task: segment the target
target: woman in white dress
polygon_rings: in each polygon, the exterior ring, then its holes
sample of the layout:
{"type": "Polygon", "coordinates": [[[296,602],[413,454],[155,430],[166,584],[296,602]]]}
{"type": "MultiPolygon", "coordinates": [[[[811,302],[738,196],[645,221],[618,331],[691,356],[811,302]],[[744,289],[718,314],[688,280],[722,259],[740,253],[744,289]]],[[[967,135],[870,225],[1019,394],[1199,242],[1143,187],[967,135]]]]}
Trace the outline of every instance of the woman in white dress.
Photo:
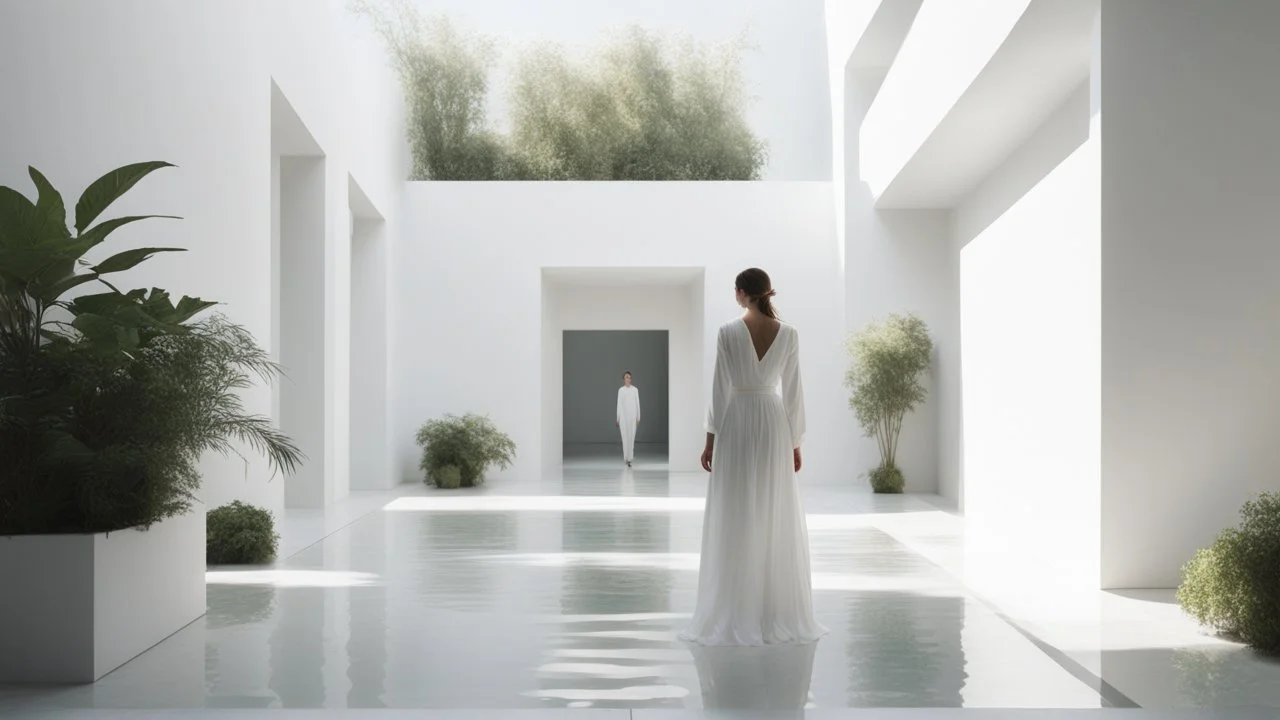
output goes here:
{"type": "Polygon", "coordinates": [[[632,383],[632,374],[628,371],[623,374],[623,386],[619,388],[617,401],[616,424],[620,429],[623,447],[623,458],[626,465],[631,468],[634,457],[634,444],[638,425],[640,421],[640,407],[638,390],[632,383]]]}
{"type": "Polygon", "coordinates": [[[735,282],[736,300],[746,313],[719,329],[711,400],[706,419],[707,438],[701,465],[711,474],[705,508],[697,602],[692,622],[680,638],[704,645],[765,645],[813,642],[826,632],[814,619],[807,525],[795,476],[802,464],[801,451],[805,422],[796,329],[779,321],[770,299],[775,295],[766,272],[753,268],[740,273],[735,282]]]}

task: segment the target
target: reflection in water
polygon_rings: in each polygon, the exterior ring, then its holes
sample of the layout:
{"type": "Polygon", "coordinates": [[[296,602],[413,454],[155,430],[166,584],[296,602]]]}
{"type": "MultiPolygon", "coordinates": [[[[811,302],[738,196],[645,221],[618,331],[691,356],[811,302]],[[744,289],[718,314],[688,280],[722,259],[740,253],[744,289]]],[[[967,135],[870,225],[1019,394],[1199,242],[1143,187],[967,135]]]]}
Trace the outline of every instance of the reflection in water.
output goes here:
{"type": "Polygon", "coordinates": [[[848,638],[850,707],[963,707],[964,655],[961,639],[965,608],[963,598],[918,596],[898,593],[875,593],[849,599],[850,634],[848,638]]]}
{"type": "MultiPolygon", "coordinates": [[[[1158,658],[1149,665],[1158,668],[1167,666],[1167,660],[1158,657],[1166,652],[1172,652],[1172,665],[1176,668],[1180,693],[1191,706],[1208,708],[1273,706],[1280,703],[1280,659],[1265,657],[1243,646],[1220,648],[1181,649],[1169,651],[1144,651],[1158,658]]],[[[1104,664],[1131,665],[1136,662],[1131,658],[1121,664],[1104,656],[1104,664]]]]}
{"type": "Polygon", "coordinates": [[[267,708],[275,703],[276,697],[267,691],[264,681],[269,674],[267,651],[263,641],[277,609],[277,589],[273,584],[241,585],[210,583],[206,586],[207,609],[205,628],[207,635],[205,658],[205,684],[208,696],[204,703],[208,707],[233,708],[267,708]]]}
{"type": "Polygon", "coordinates": [[[818,646],[817,642],[800,645],[789,645],[758,647],[713,647],[691,644],[690,648],[697,669],[704,707],[710,709],[744,709],[766,711],[803,710],[808,703],[815,654],[818,646]]]}
{"type": "MultiPolygon", "coordinates": [[[[901,592],[862,592],[853,595],[847,600],[848,626],[847,648],[849,668],[848,701],[849,707],[962,707],[965,678],[965,656],[961,637],[966,613],[965,598],[955,595],[924,595],[901,592]]],[[[861,529],[850,537],[849,567],[878,577],[910,574],[926,580],[943,572],[878,529],[861,529]]]]}
{"type": "Polygon", "coordinates": [[[519,518],[515,512],[432,512],[423,514],[418,524],[421,549],[415,559],[421,563],[419,577],[421,595],[437,607],[476,611],[492,610],[497,599],[506,590],[496,585],[495,573],[473,559],[476,554],[513,552],[518,548],[519,518]]]}
{"type": "Polygon", "coordinates": [[[230,585],[209,583],[206,587],[207,612],[205,620],[207,630],[219,630],[240,625],[254,624],[263,622],[270,618],[275,610],[276,600],[276,588],[271,585],[230,585]]]}
{"type": "Polygon", "coordinates": [[[318,588],[292,588],[280,590],[278,620],[268,640],[270,675],[268,687],[276,694],[283,708],[322,708],[325,702],[324,651],[326,590],[318,588]]]}
{"type": "MultiPolygon", "coordinates": [[[[560,604],[563,621],[546,663],[538,669],[539,688],[533,695],[558,706],[584,706],[614,708],[645,707],[681,707],[688,690],[670,683],[668,665],[656,661],[652,651],[670,650],[674,639],[668,614],[672,572],[663,567],[570,562],[564,569],[560,604]]],[[[561,547],[564,554],[599,553],[665,553],[669,548],[669,516],[660,513],[574,512],[563,513],[561,547]]]]}
{"type": "MultiPolygon", "coordinates": [[[[386,679],[388,655],[388,634],[387,589],[383,584],[375,587],[355,587],[351,589],[347,602],[349,634],[346,646],[347,675],[350,685],[347,693],[346,708],[385,708],[386,679]]],[[[369,558],[373,570],[382,575],[386,574],[388,550],[384,528],[378,523],[354,527],[350,532],[354,550],[369,558]]]]}

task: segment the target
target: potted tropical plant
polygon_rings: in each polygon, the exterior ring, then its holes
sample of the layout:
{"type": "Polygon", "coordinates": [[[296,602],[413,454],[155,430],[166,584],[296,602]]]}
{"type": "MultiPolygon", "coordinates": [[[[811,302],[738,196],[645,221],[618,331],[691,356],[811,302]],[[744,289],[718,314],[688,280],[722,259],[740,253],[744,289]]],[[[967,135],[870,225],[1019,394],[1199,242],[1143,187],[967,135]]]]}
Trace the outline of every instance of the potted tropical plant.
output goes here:
{"type": "Polygon", "coordinates": [[[850,362],[845,377],[845,385],[851,392],[849,404],[866,435],[876,440],[880,456],[880,464],[868,473],[873,491],[879,493],[903,493],[906,479],[895,462],[903,419],[927,398],[927,390],[920,380],[931,368],[932,344],[925,323],[913,314],[899,315],[894,314],[882,323],[873,323],[861,331],[850,335],[846,344],[850,362]]]}
{"type": "Polygon", "coordinates": [[[98,222],[103,212],[137,183],[169,163],[151,162],[120,167],[92,183],[77,200],[71,229],[62,197],[38,170],[29,169],[38,194],[34,201],[12,188],[0,187],[0,458],[0,576],[6,579],[0,598],[0,682],[92,682],[204,614],[205,515],[198,500],[200,457],[210,450],[233,453],[238,442],[262,451],[277,470],[291,472],[302,459],[297,447],[265,418],[247,414],[237,393],[257,379],[270,380],[278,371],[247,331],[218,315],[204,316],[216,303],[186,296],[174,301],[164,289],[122,291],[108,279],[174,247],[128,249],[93,263],[84,258],[119,229],[157,216],[128,216],[98,222]]]}
{"type": "Polygon", "coordinates": [[[460,416],[450,415],[428,421],[420,428],[416,439],[422,450],[420,466],[424,473],[424,483],[444,489],[476,486],[483,482],[488,469],[495,466],[506,470],[515,459],[516,445],[508,436],[498,430],[487,416],[474,414],[460,416]]]}

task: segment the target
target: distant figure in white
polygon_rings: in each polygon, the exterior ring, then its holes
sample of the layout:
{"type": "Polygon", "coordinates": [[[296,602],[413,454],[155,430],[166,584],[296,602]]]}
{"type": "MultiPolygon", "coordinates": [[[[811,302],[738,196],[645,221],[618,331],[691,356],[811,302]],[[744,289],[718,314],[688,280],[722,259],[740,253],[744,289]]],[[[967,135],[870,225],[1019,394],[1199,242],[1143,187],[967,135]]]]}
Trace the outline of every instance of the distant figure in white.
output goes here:
{"type": "Polygon", "coordinates": [[[753,267],[739,274],[734,284],[737,303],[746,310],[741,317],[719,328],[712,394],[706,418],[706,443],[700,464],[711,474],[705,506],[697,602],[690,627],[680,635],[683,640],[705,645],[755,646],[814,642],[827,631],[814,618],[807,524],[795,475],[802,466],[801,447],[806,427],[799,361],[797,330],[779,321],[771,300],[775,294],[768,274],[753,267]]]}
{"type": "Polygon", "coordinates": [[[634,445],[637,427],[640,422],[640,404],[638,390],[632,383],[632,374],[628,371],[623,374],[623,386],[619,388],[617,399],[616,419],[615,423],[620,429],[623,447],[623,458],[627,466],[631,468],[634,458],[634,445]]]}

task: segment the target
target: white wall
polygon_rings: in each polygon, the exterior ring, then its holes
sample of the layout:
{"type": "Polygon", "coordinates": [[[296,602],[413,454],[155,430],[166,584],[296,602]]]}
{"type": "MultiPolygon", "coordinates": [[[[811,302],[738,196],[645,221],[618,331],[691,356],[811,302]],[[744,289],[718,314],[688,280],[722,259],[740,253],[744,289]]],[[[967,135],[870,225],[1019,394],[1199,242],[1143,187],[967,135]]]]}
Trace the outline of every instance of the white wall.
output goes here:
{"type": "Polygon", "coordinates": [[[1003,581],[1028,582],[1026,573],[1047,570],[1034,584],[1061,583],[1074,587],[1098,587],[1100,384],[1099,141],[1090,137],[1090,96],[1087,82],[1065,105],[954,212],[954,233],[959,252],[963,395],[963,486],[966,521],[966,573],[970,582],[986,588],[1003,581]],[[1018,578],[1010,577],[1010,567],[1019,568],[1018,578]]]}
{"type": "Polygon", "coordinates": [[[873,106],[866,113],[860,129],[861,175],[877,198],[886,190],[984,69],[1029,5],[1030,0],[981,0],[966,2],[950,0],[925,0],[918,12],[873,106]]]}
{"type": "Polygon", "coordinates": [[[1102,24],[1103,232],[1102,340],[1102,580],[1106,587],[1170,587],[1178,581],[1178,567],[1222,528],[1236,524],[1240,505],[1257,491],[1280,489],[1280,387],[1275,380],[1280,353],[1279,206],[1280,168],[1275,150],[1280,114],[1280,49],[1273,32],[1280,24],[1280,4],[1239,0],[1204,3],[1193,0],[1127,0],[1103,4],[1102,24]]]}
{"type": "MultiPolygon", "coordinates": [[[[735,274],[747,266],[761,266],[774,276],[781,314],[800,329],[810,424],[808,482],[847,481],[841,448],[853,433],[841,384],[842,295],[836,259],[830,183],[430,183],[410,183],[405,196],[405,240],[394,249],[392,366],[397,467],[404,478],[417,478],[413,432],[422,421],[447,412],[487,412],[520,446],[518,464],[506,477],[535,478],[556,441],[543,444],[544,403],[553,402],[558,393],[540,393],[549,371],[538,345],[555,340],[545,333],[542,268],[705,267],[705,286],[697,321],[702,327],[702,388],[694,388],[692,403],[701,411],[710,374],[715,329],[738,312],[731,290],[735,274]]],[[[701,428],[690,422],[691,441],[679,430],[673,401],[671,448],[673,460],[704,441],[701,428]]]]}
{"type": "MultiPolygon", "coordinates": [[[[331,252],[327,286],[328,357],[346,357],[345,338],[337,330],[347,302],[337,278],[347,276],[346,176],[353,173],[383,211],[395,201],[403,171],[402,132],[385,132],[398,123],[400,99],[389,71],[374,64],[371,50],[347,51],[368,41],[343,15],[341,0],[279,0],[262,7],[211,0],[172,3],[161,0],[50,0],[37,3],[5,3],[0,30],[0,66],[26,69],[0,78],[0,91],[9,107],[24,111],[0,113],[0,183],[27,188],[26,165],[41,167],[57,186],[73,197],[98,175],[126,163],[156,159],[178,164],[141,184],[113,213],[172,213],[186,218],[178,224],[131,227],[102,252],[146,244],[181,245],[192,252],[157,258],[127,277],[128,286],[157,286],[226,303],[221,309],[273,350],[272,319],[270,88],[274,77],[325,152],[329,196],[325,251],[331,252]]],[[[283,480],[270,478],[266,463],[249,453],[248,467],[238,459],[208,458],[202,499],[212,507],[239,498],[277,510],[283,506],[283,480]]],[[[336,359],[327,380],[332,409],[328,432],[335,434],[346,392],[336,359]]],[[[250,412],[272,414],[272,391],[264,386],[243,394],[250,412]]],[[[345,441],[337,437],[325,447],[334,457],[345,456],[345,441]]]]}

